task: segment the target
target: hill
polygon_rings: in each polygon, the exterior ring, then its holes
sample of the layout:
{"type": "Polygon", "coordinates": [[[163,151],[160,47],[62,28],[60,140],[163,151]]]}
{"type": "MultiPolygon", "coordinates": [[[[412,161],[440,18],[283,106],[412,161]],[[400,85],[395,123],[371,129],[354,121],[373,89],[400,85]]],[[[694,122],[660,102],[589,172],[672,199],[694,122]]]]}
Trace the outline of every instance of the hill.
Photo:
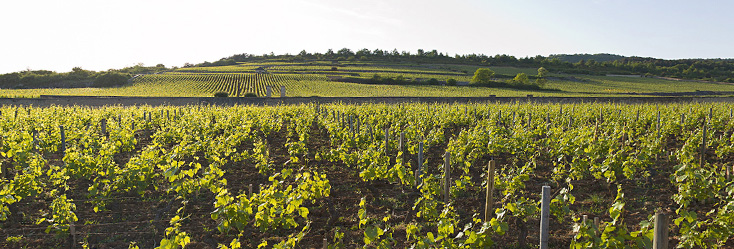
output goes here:
{"type": "Polygon", "coordinates": [[[499,66],[379,61],[325,61],[321,60],[287,61],[273,58],[265,60],[253,60],[249,62],[238,62],[233,65],[198,67],[194,66],[144,74],[139,74],[128,83],[120,86],[110,87],[8,89],[0,89],[0,96],[11,97],[30,97],[42,95],[134,96],[166,96],[170,97],[203,96],[212,96],[217,92],[225,92],[232,96],[243,96],[248,93],[265,96],[270,85],[272,97],[280,96],[281,85],[286,87],[286,96],[361,97],[406,96],[454,97],[511,96],[524,96],[530,94],[537,96],[617,96],[647,94],[656,95],[663,93],[681,93],[702,91],[723,92],[734,92],[734,85],[706,82],[694,82],[642,77],[613,77],[552,72],[547,76],[548,82],[544,89],[527,90],[504,87],[500,84],[521,73],[535,77],[538,68],[526,67],[499,66]],[[493,80],[498,86],[481,86],[467,85],[477,68],[488,68],[496,72],[493,80]],[[380,84],[369,83],[376,76],[384,81],[380,84]],[[457,86],[445,85],[451,79],[457,81],[457,86]]]}
{"type": "Polygon", "coordinates": [[[610,62],[623,59],[628,57],[614,54],[600,53],[598,54],[551,54],[548,58],[554,59],[558,59],[564,62],[575,63],[582,61],[588,61],[592,60],[598,62],[610,62]]]}

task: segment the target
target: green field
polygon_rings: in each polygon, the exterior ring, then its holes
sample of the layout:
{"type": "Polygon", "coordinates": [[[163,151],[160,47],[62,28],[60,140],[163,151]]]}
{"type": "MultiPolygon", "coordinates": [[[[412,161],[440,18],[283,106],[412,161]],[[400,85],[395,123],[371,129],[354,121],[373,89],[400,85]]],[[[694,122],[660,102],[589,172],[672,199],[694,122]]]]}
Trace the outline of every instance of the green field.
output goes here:
{"type": "MultiPolygon", "coordinates": [[[[0,89],[0,97],[35,97],[42,95],[132,96],[146,96],[191,97],[212,96],[216,92],[227,92],[232,96],[255,93],[259,96],[264,96],[268,85],[273,86],[273,96],[280,96],[280,86],[286,86],[287,97],[299,97],[318,96],[331,97],[344,96],[367,97],[400,96],[479,97],[492,95],[501,96],[523,96],[530,94],[537,96],[625,96],[631,93],[639,94],[661,92],[730,91],[734,91],[734,85],[728,84],[677,81],[651,78],[642,78],[599,76],[556,74],[552,72],[546,88],[553,89],[545,91],[463,86],[449,86],[417,84],[403,85],[377,85],[349,83],[329,80],[335,77],[369,78],[375,75],[394,78],[400,76],[410,81],[424,82],[433,79],[443,82],[453,78],[461,83],[470,81],[473,73],[480,66],[459,65],[373,62],[344,62],[334,63],[330,61],[298,62],[270,62],[264,61],[217,67],[195,67],[181,68],[157,74],[138,75],[132,79],[130,83],[119,87],[101,88],[55,88],[33,89],[0,89]],[[255,68],[264,67],[267,73],[256,73],[255,68]]],[[[518,73],[537,74],[537,68],[491,67],[499,81],[513,77],[518,73]]]]}
{"type": "Polygon", "coordinates": [[[734,127],[733,104],[548,104],[526,103],[496,104],[408,104],[248,106],[70,107],[0,107],[0,248],[225,248],[531,248],[538,240],[542,217],[541,190],[547,186],[553,195],[548,199],[549,248],[652,248],[656,214],[667,214],[670,248],[734,248],[734,127]]]}

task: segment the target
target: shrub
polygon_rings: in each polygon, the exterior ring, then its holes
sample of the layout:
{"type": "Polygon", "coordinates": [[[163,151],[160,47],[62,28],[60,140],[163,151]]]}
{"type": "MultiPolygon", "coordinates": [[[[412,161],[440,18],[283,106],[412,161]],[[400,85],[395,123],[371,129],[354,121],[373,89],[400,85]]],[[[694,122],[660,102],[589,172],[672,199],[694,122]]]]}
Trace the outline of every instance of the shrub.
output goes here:
{"type": "Polygon", "coordinates": [[[258,97],[257,94],[249,92],[247,93],[246,94],[245,92],[244,97],[258,97]]]}
{"type": "Polygon", "coordinates": [[[101,74],[96,77],[93,83],[93,86],[98,87],[107,87],[118,86],[123,85],[127,83],[129,78],[130,78],[129,75],[115,72],[108,72],[101,74]]]}
{"type": "Polygon", "coordinates": [[[214,97],[228,97],[229,94],[226,92],[216,92],[215,94],[214,92],[214,97]]]}
{"type": "Polygon", "coordinates": [[[492,77],[494,76],[495,72],[487,68],[481,68],[477,69],[473,77],[470,82],[473,84],[477,84],[477,83],[481,84],[485,84],[490,83],[492,77]]]}
{"type": "Polygon", "coordinates": [[[454,78],[450,78],[446,80],[446,84],[449,86],[456,86],[457,84],[457,80],[453,79],[454,78]]]}

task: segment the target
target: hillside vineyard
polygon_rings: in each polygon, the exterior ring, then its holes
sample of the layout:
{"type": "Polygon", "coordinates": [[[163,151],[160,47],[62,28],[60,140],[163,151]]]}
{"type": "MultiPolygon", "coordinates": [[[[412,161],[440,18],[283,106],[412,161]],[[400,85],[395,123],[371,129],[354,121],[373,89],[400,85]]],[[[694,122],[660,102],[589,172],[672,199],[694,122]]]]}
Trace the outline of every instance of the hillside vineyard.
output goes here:
{"type": "MultiPolygon", "coordinates": [[[[668,243],[685,248],[734,248],[734,125],[731,104],[618,105],[614,104],[446,104],[241,106],[131,107],[0,107],[0,160],[2,167],[0,201],[0,248],[94,247],[99,248],[217,248],[351,248],[367,246],[385,248],[466,248],[536,246],[540,237],[541,188],[550,186],[549,247],[554,248],[597,248],[648,247],[652,244],[656,212],[670,218],[668,243]]],[[[152,82],[158,77],[181,77],[193,86],[232,92],[230,82],[243,82],[261,94],[268,79],[286,75],[262,75],[266,82],[244,75],[221,75],[215,80],[199,78],[208,76],[177,73],[139,79],[152,82]]]]}

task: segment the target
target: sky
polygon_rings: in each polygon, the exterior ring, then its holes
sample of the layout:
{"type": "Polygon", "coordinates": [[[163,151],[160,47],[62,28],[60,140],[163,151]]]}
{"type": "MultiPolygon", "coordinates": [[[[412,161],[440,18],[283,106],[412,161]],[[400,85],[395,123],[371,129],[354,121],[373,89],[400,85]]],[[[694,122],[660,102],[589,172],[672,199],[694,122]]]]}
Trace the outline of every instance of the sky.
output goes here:
{"type": "Polygon", "coordinates": [[[211,0],[207,1],[169,0],[88,0],[26,0],[0,2],[0,73],[34,70],[70,71],[74,66],[97,71],[122,68],[139,64],[175,66],[212,61],[235,54],[296,54],[303,50],[323,53],[330,49],[348,48],[354,51],[364,48],[402,51],[433,50],[449,54],[506,54],[520,57],[540,55],[586,53],[607,53],[668,59],[691,58],[734,58],[734,15],[729,14],[734,7],[734,2],[706,0],[695,1],[661,0],[456,0],[452,1],[424,0],[375,0],[365,1],[343,0],[211,0]]]}

